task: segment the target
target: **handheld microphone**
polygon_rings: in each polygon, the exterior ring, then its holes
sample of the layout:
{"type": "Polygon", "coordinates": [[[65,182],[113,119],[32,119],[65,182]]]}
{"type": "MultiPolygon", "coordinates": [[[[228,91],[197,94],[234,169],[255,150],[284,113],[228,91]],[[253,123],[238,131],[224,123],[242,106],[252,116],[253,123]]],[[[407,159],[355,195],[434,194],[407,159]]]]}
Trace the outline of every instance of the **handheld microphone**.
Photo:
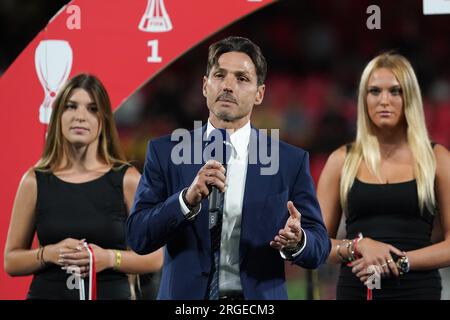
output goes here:
{"type": "MultiPolygon", "coordinates": [[[[211,155],[210,159],[212,159],[222,163],[225,169],[231,155],[231,146],[230,142],[229,135],[225,129],[214,129],[210,134],[208,138],[209,142],[207,146],[211,151],[210,155],[211,155]]],[[[217,215],[221,210],[223,205],[224,199],[224,193],[220,192],[216,186],[210,186],[209,202],[210,224],[210,228],[214,226],[217,219],[217,215]]]]}

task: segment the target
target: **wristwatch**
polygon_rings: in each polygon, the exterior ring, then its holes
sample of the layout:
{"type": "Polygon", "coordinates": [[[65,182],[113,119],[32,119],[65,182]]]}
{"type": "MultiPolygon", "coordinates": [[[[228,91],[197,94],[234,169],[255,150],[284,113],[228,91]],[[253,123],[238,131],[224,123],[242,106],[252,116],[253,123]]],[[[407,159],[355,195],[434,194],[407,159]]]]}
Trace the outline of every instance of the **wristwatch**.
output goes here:
{"type": "Polygon", "coordinates": [[[292,256],[294,255],[303,247],[305,240],[305,235],[303,229],[302,232],[302,238],[298,244],[295,247],[291,248],[285,248],[281,249],[286,258],[285,258],[286,260],[291,261],[295,258],[292,256]]]}
{"type": "Polygon", "coordinates": [[[402,275],[409,272],[410,270],[410,264],[407,256],[405,255],[397,260],[396,264],[399,271],[401,275],[402,275]]]}
{"type": "Polygon", "coordinates": [[[186,198],[187,188],[185,188],[182,192],[182,199],[189,211],[190,212],[186,214],[185,217],[188,220],[194,220],[197,215],[199,211],[200,207],[200,203],[195,206],[190,205],[187,201],[186,198]]]}
{"type": "Polygon", "coordinates": [[[195,207],[196,207],[198,206],[193,206],[189,204],[186,198],[186,194],[188,189],[187,188],[182,191],[182,198],[185,204],[191,212],[195,207]]]}

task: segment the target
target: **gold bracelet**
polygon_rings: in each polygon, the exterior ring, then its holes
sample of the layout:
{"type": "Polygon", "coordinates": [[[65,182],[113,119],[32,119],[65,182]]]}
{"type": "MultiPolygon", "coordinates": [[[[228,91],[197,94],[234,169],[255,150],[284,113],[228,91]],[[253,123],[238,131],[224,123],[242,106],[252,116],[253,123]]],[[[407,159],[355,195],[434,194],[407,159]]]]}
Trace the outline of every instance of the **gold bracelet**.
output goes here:
{"type": "Polygon", "coordinates": [[[121,264],[122,260],[122,255],[120,251],[118,250],[114,250],[115,256],[115,262],[114,269],[117,270],[118,270],[121,264]]]}

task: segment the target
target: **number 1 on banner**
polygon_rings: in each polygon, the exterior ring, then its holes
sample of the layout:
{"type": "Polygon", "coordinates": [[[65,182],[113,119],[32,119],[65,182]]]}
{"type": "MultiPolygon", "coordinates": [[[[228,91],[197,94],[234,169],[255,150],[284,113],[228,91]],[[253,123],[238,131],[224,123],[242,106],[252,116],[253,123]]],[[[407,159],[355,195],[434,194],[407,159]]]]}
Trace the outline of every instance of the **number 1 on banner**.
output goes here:
{"type": "Polygon", "coordinates": [[[147,62],[152,63],[158,63],[162,62],[162,57],[158,56],[158,47],[159,43],[158,40],[149,40],[147,44],[151,49],[151,55],[147,57],[147,62]]]}

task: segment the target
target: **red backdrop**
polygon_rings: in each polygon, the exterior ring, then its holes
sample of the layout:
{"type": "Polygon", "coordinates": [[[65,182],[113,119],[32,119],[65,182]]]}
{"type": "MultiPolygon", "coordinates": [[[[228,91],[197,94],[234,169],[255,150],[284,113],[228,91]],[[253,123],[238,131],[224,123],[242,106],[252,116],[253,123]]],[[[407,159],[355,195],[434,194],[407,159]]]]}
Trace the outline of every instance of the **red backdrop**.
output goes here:
{"type": "MultiPolygon", "coordinates": [[[[0,187],[0,254],[2,258],[15,194],[22,174],[37,161],[42,151],[46,128],[48,105],[57,90],[66,78],[81,72],[93,73],[101,79],[108,90],[114,110],[138,88],[185,52],[204,39],[237,19],[271,3],[276,0],[196,0],[188,1],[166,0],[114,0],[73,0],[59,12],[25,49],[0,79],[0,104],[3,118],[0,128],[0,137],[2,147],[0,173],[2,180],[0,187]]],[[[0,269],[0,299],[25,299],[30,277],[11,277],[4,272],[2,263],[0,269]]]]}

